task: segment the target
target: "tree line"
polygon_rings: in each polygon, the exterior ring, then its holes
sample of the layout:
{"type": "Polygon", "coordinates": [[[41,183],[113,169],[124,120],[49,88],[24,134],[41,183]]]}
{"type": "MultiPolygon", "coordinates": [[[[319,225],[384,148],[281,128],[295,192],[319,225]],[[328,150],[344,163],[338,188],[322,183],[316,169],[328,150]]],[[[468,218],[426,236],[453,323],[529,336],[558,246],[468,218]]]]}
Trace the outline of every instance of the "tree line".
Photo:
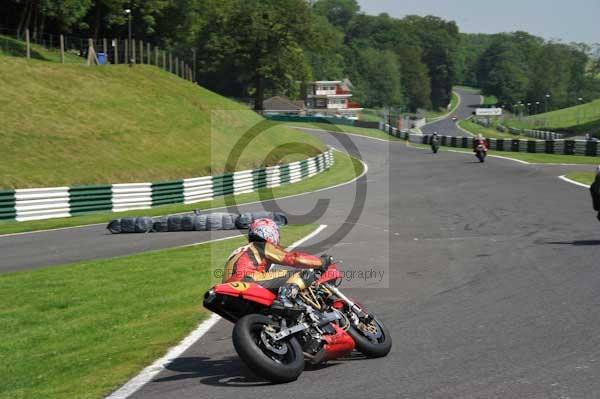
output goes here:
{"type": "Polygon", "coordinates": [[[593,56],[599,50],[583,43],[564,43],[546,40],[521,31],[489,35],[483,34],[461,34],[462,50],[460,55],[458,81],[464,84],[481,88],[484,94],[495,95],[498,99],[499,103],[510,109],[523,110],[523,104],[531,104],[530,110],[539,112],[576,105],[582,102],[587,102],[600,97],[600,59],[593,56]]]}
{"type": "Polygon", "coordinates": [[[300,96],[298,82],[305,80],[330,80],[348,77],[354,84],[356,100],[366,107],[392,107],[406,111],[444,107],[450,102],[451,89],[456,77],[456,55],[461,41],[456,23],[432,16],[397,19],[385,14],[373,16],[363,14],[356,0],[26,0],[10,0],[1,7],[0,26],[21,32],[27,27],[35,35],[45,32],[66,33],[97,38],[127,37],[127,17],[123,10],[132,9],[134,37],[189,56],[193,47],[197,55],[197,78],[200,84],[228,96],[254,98],[256,108],[261,108],[263,97],[275,94],[285,94],[293,98],[300,96]]]}
{"type": "Polygon", "coordinates": [[[125,38],[127,34],[127,9],[131,9],[133,38],[152,43],[189,61],[194,48],[196,55],[196,77],[200,84],[224,95],[240,98],[253,97],[256,109],[261,109],[263,99],[269,95],[284,94],[292,98],[301,97],[299,81],[349,78],[354,85],[354,99],[366,107],[387,107],[413,112],[419,109],[438,109],[449,104],[453,84],[460,83],[481,87],[485,94],[494,94],[502,104],[515,104],[519,101],[540,101],[550,95],[552,108],[575,104],[579,98],[592,99],[600,96],[598,80],[600,65],[594,66],[585,47],[545,41],[524,32],[492,35],[461,34],[455,22],[432,16],[410,16],[400,19],[384,14],[375,16],[362,13],[357,0],[8,0],[3,3],[0,15],[0,27],[20,32],[27,28],[36,36],[44,32],[63,33],[95,38],[125,38]]]}

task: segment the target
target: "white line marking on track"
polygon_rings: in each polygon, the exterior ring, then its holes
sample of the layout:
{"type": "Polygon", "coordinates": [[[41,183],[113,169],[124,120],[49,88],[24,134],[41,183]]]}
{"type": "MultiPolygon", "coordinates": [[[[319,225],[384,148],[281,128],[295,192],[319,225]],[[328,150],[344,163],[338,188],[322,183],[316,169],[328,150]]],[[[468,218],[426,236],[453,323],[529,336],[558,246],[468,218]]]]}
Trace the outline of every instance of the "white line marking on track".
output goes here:
{"type": "Polygon", "coordinates": [[[566,175],[562,175],[558,177],[559,179],[572,184],[589,189],[590,187],[590,186],[583,183],[578,182],[573,180],[566,177],[566,175]]]}
{"type": "MultiPolygon", "coordinates": [[[[534,164],[524,161],[512,158],[497,155],[493,155],[489,154],[486,156],[496,158],[503,159],[516,162],[523,164],[530,165],[545,165],[543,164],[534,164]]],[[[442,149],[446,152],[449,152],[469,155],[473,155],[472,153],[464,151],[450,149],[445,147],[442,149]]],[[[410,143],[408,143],[407,146],[408,147],[416,149],[424,150],[428,150],[429,149],[425,148],[414,146],[410,143]]],[[[555,164],[546,164],[549,165],[557,165],[555,164]]]]}
{"type": "MultiPolygon", "coordinates": [[[[177,358],[195,343],[219,321],[221,317],[213,313],[210,318],[204,321],[178,344],[167,351],[165,355],[155,361],[149,366],[145,368],[137,375],[131,379],[124,385],[113,393],[106,397],[106,399],[125,399],[134,393],[143,386],[152,380],[152,378],[163,370],[173,360],[177,358]]],[[[321,225],[309,234],[290,245],[287,249],[291,250],[301,245],[305,242],[314,237],[327,228],[327,225],[321,225]]],[[[238,236],[221,239],[212,241],[221,241],[225,239],[240,237],[238,236]]]]}
{"type": "Polygon", "coordinates": [[[162,357],[158,359],[149,366],[145,368],[136,376],[130,380],[123,386],[106,398],[109,399],[123,399],[127,398],[152,379],[157,374],[165,368],[163,367],[179,356],[199,339],[213,326],[221,319],[218,315],[213,314],[210,318],[201,323],[192,333],[187,336],[176,346],[172,348],[162,357]]]}

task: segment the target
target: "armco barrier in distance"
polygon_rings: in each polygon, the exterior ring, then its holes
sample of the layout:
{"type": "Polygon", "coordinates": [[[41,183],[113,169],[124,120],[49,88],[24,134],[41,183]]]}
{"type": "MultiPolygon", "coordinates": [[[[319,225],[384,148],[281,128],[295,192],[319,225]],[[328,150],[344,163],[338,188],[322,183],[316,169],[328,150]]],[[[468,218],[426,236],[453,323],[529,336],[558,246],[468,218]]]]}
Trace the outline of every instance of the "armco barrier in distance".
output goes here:
{"type": "MultiPolygon", "coordinates": [[[[490,149],[500,151],[504,151],[553,154],[564,155],[600,156],[600,146],[599,142],[591,140],[564,140],[560,139],[540,140],[500,139],[487,139],[490,149]]],[[[429,135],[424,135],[411,133],[394,128],[387,124],[380,122],[380,130],[389,134],[407,140],[412,143],[421,144],[429,144],[429,135]]],[[[473,137],[440,136],[441,145],[460,148],[472,148],[473,141],[473,137]]]]}
{"type": "Polygon", "coordinates": [[[289,183],[294,183],[321,172],[331,167],[334,161],[331,149],[315,157],[287,164],[214,176],[208,176],[156,183],[132,183],[103,185],[4,190],[0,190],[0,220],[10,220],[25,221],[74,216],[88,213],[108,211],[115,212],[138,209],[145,209],[161,205],[179,203],[190,204],[232,194],[239,194],[252,192],[262,188],[269,188],[289,183]]]}
{"type": "MultiPolygon", "coordinates": [[[[600,156],[600,147],[596,141],[574,140],[530,140],[508,139],[486,139],[491,150],[515,152],[555,154],[560,155],[572,155],[591,156],[595,157],[600,156]]],[[[472,148],[473,142],[473,137],[459,137],[441,136],[441,145],[462,148],[472,148]]],[[[423,136],[410,134],[410,142],[421,144],[429,144],[430,135],[423,136]]]]}

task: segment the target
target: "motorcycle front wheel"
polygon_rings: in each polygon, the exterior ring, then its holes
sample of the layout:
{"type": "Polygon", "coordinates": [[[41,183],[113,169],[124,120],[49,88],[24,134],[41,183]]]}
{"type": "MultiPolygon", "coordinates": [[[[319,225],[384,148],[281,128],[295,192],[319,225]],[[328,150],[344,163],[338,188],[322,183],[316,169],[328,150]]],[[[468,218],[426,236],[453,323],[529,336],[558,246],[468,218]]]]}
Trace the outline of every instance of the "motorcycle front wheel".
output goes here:
{"type": "Polygon", "coordinates": [[[350,325],[347,332],[354,340],[356,350],[371,358],[385,357],[390,352],[392,345],[392,338],[386,326],[379,320],[375,316],[371,315],[371,321],[360,320],[356,317],[350,318],[350,325]]]}
{"type": "Polygon", "coordinates": [[[283,383],[296,380],[304,369],[304,357],[301,346],[294,337],[276,342],[270,339],[269,335],[264,332],[268,329],[277,329],[277,325],[268,317],[256,314],[249,314],[238,320],[233,329],[232,338],[234,346],[240,358],[252,372],[269,381],[276,383],[283,383]]]}

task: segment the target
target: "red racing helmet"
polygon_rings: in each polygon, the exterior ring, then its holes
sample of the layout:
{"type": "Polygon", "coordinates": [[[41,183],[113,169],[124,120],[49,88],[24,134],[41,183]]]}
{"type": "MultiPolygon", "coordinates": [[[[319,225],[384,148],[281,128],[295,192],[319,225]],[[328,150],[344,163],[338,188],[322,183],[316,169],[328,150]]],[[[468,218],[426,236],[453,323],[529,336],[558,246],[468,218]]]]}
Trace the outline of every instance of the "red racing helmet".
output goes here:
{"type": "Polygon", "coordinates": [[[248,241],[265,241],[269,242],[274,245],[279,245],[280,239],[278,227],[276,223],[272,220],[267,218],[263,218],[254,220],[249,227],[248,234],[248,241]]]}

